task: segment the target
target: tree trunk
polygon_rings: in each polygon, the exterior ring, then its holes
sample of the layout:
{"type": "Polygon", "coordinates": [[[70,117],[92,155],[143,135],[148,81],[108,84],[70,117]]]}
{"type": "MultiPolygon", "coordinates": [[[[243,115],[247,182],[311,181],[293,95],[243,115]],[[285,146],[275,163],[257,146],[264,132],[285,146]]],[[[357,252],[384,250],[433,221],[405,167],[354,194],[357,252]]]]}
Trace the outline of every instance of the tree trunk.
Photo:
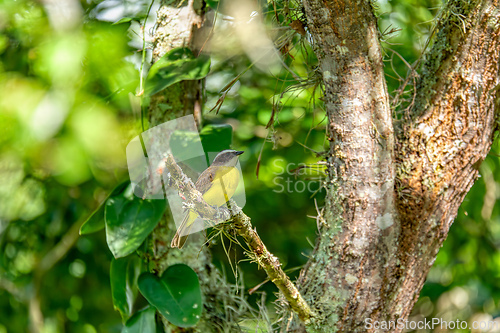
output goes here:
{"type": "MultiPolygon", "coordinates": [[[[195,270],[198,275],[204,299],[204,306],[203,317],[192,332],[205,332],[236,331],[240,316],[245,312],[246,305],[234,295],[233,286],[229,285],[225,279],[212,263],[210,252],[204,244],[206,240],[204,233],[197,233],[190,235],[189,240],[182,250],[169,247],[176,230],[171,214],[167,213],[153,233],[153,258],[157,274],[161,275],[168,266],[179,263],[185,263],[195,270]]],[[[153,52],[153,62],[157,61],[167,52],[178,47],[188,47],[197,57],[206,38],[210,23],[205,21],[205,4],[203,0],[177,1],[163,1],[157,13],[157,24],[153,52]]],[[[201,110],[203,102],[203,80],[192,80],[179,82],[152,96],[148,113],[150,127],[193,113],[199,129],[201,125],[201,110]]],[[[166,332],[186,331],[164,321],[166,332]]],[[[162,138],[154,138],[158,141],[152,144],[160,148],[166,143],[161,142],[162,138]]]]}
{"type": "MultiPolygon", "coordinates": [[[[478,167],[489,151],[498,122],[499,100],[500,9],[497,1],[448,1],[439,17],[436,39],[424,62],[414,97],[403,120],[393,121],[385,82],[376,21],[369,1],[303,0],[309,29],[312,35],[325,87],[324,99],[329,121],[327,136],[330,144],[326,203],[319,235],[312,257],[301,273],[298,281],[300,290],[318,316],[315,325],[307,331],[330,332],[377,332],[370,322],[407,319],[462,200],[478,175],[478,167]],[[393,133],[393,122],[397,125],[395,137],[393,133]]],[[[285,316],[283,331],[305,331],[293,315],[285,316]]],[[[395,326],[390,332],[402,332],[401,326],[395,326]]]]}
{"type": "MultiPolygon", "coordinates": [[[[153,51],[153,62],[158,61],[164,54],[177,47],[188,47],[192,49],[196,49],[193,42],[194,36],[203,22],[203,13],[195,11],[192,1],[188,2],[180,0],[173,3],[166,1],[162,2],[157,14],[157,23],[153,51]]],[[[193,113],[196,107],[200,107],[202,99],[201,92],[202,81],[181,81],[152,96],[148,112],[149,123],[151,128],[173,119],[193,113]]],[[[180,262],[188,264],[196,270],[202,270],[206,259],[202,256],[198,261],[198,252],[204,240],[202,236],[192,237],[190,242],[182,252],[177,249],[170,248],[170,242],[175,232],[175,224],[170,214],[166,214],[166,219],[159,224],[153,235],[155,259],[157,269],[160,274],[170,265],[180,262]]],[[[151,144],[157,148],[161,157],[161,147],[168,144],[161,142],[162,138],[155,137],[156,142],[151,144]]],[[[209,255],[204,251],[202,255],[209,255]]]]}
{"type": "MultiPolygon", "coordinates": [[[[470,1],[450,0],[444,7],[438,19],[434,44],[425,57],[413,96],[401,120],[393,120],[385,78],[376,19],[369,1],[303,0],[308,29],[312,36],[325,88],[324,100],[328,118],[327,137],[330,141],[326,205],[320,218],[321,227],[313,254],[297,280],[301,292],[315,314],[307,330],[321,332],[375,332],[374,321],[393,321],[391,332],[402,332],[398,321],[407,319],[459,207],[478,174],[478,167],[488,152],[499,123],[500,103],[499,75],[500,9],[497,0],[470,1]]],[[[184,261],[198,272],[206,298],[206,316],[197,330],[214,331],[217,324],[208,324],[224,312],[223,322],[237,324],[235,314],[227,313],[217,300],[230,294],[229,288],[210,263],[210,256],[205,247],[198,256],[204,238],[198,235],[192,246],[179,251],[168,247],[174,229],[173,222],[164,222],[154,233],[156,259],[160,273],[167,265],[184,261]]],[[[203,25],[203,2],[191,0],[162,6],[159,11],[154,54],[155,59],[174,47],[189,46],[197,53],[201,45],[197,41],[203,25]]],[[[152,126],[194,111],[201,123],[201,81],[191,81],[176,84],[152,99],[149,117],[152,126]]],[[[282,332],[305,332],[304,327],[292,312],[283,315],[282,332]]]]}

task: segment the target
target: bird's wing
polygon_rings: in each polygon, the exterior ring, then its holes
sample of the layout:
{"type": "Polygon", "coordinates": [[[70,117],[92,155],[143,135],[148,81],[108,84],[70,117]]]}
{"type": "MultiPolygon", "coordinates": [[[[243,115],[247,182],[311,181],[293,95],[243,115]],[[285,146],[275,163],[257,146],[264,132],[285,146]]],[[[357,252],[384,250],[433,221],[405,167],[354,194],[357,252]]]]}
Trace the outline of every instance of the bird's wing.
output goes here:
{"type": "Polygon", "coordinates": [[[209,188],[203,193],[203,197],[206,202],[210,205],[219,207],[228,201],[234,195],[239,183],[239,179],[240,177],[238,169],[234,167],[228,167],[222,166],[218,168],[218,169],[209,188]]]}
{"type": "Polygon", "coordinates": [[[234,169],[234,167],[215,166],[211,166],[202,172],[197,181],[195,185],[198,191],[199,191],[203,194],[208,191],[212,185],[213,180],[217,177],[221,177],[234,169]]]}

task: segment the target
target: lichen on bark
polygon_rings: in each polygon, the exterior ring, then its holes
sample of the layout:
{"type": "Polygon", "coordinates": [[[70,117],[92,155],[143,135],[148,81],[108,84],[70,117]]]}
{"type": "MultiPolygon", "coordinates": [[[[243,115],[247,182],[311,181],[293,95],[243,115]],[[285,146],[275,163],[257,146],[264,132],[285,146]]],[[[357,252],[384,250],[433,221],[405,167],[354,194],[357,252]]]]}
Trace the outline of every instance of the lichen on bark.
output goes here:
{"type": "MultiPolygon", "coordinates": [[[[495,121],[496,97],[490,93],[499,83],[499,21],[498,1],[448,1],[437,20],[437,34],[430,50],[425,56],[415,98],[405,117],[397,122],[397,143],[393,143],[392,125],[375,21],[368,2],[303,0],[325,87],[324,99],[329,121],[327,136],[330,143],[329,166],[333,182],[325,184],[328,190],[324,219],[327,226],[341,226],[338,232],[332,235],[328,228],[321,228],[313,255],[301,274],[300,287],[319,315],[323,314],[314,304],[328,299],[322,329],[345,332],[365,332],[364,320],[395,320],[408,317],[431,266],[464,197],[476,178],[478,166],[488,151],[497,125],[495,121]]],[[[303,331],[296,321],[292,331],[303,331]]]]}
{"type": "MultiPolygon", "coordinates": [[[[325,89],[324,101],[328,117],[327,136],[330,146],[327,159],[328,171],[326,203],[320,221],[319,234],[313,254],[298,278],[299,289],[317,316],[308,331],[315,332],[365,332],[364,320],[394,320],[407,318],[417,298],[426,276],[447,233],[459,206],[477,176],[478,167],[488,151],[498,123],[499,105],[498,101],[500,33],[498,0],[449,0],[437,20],[437,34],[420,70],[416,94],[406,115],[399,122],[394,136],[392,115],[385,81],[376,20],[369,1],[303,0],[308,28],[312,37],[325,89]]],[[[186,86],[181,83],[153,101],[150,119],[152,125],[165,120],[172,115],[183,115],[193,110],[201,110],[201,96],[199,88],[186,86]]],[[[305,328],[292,313],[285,309],[282,313],[282,330],[288,332],[303,332],[305,328]]],[[[207,294],[221,295],[210,284],[219,281],[220,276],[202,273],[207,294]]],[[[159,25],[178,24],[169,9],[159,15],[159,25]]],[[[188,258],[167,249],[165,253],[174,262],[188,258]]],[[[183,11],[183,17],[194,17],[201,14],[200,9],[183,11]]],[[[171,43],[163,41],[158,44],[163,49],[153,54],[158,58],[171,43]]],[[[157,36],[162,40],[170,36],[169,29],[162,29],[157,36]]],[[[195,19],[189,27],[197,32],[199,22],[195,19]]],[[[165,236],[162,230],[158,237],[158,250],[165,236]]],[[[199,269],[210,271],[209,265],[199,269]]]]}
{"type": "MultiPolygon", "coordinates": [[[[169,246],[177,227],[168,212],[151,235],[152,239],[150,253],[152,261],[151,268],[160,276],[168,266],[179,263],[187,264],[197,273],[202,291],[204,308],[203,315],[198,325],[190,330],[194,332],[223,332],[227,331],[238,332],[240,318],[253,310],[245,300],[235,293],[239,286],[230,285],[212,263],[210,252],[204,244],[206,239],[203,233],[193,234],[182,250],[169,246]]],[[[188,47],[197,55],[206,35],[206,23],[204,19],[204,2],[200,0],[183,1],[185,0],[168,1],[164,0],[158,10],[156,30],[154,35],[153,62],[157,61],[163,55],[174,48],[181,47],[188,47]]],[[[194,114],[198,127],[201,125],[201,109],[203,104],[202,88],[203,80],[193,80],[179,82],[152,96],[147,115],[150,127],[190,114],[194,114]]],[[[167,332],[176,332],[184,330],[174,326],[164,320],[164,327],[167,332]]],[[[160,148],[162,138],[155,138],[159,141],[155,143],[160,148]]]]}

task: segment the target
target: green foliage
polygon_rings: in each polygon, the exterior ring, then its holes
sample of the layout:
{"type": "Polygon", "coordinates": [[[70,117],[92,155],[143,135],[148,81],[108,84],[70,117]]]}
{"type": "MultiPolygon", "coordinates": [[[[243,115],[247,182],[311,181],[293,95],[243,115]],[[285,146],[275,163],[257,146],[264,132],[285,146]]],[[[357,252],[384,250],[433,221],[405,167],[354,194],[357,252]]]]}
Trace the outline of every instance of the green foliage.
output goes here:
{"type": "Polygon", "coordinates": [[[112,24],[115,25],[125,23],[129,23],[133,21],[139,22],[141,21],[140,18],[130,17],[124,17],[112,24]]]}
{"type": "Polygon", "coordinates": [[[204,127],[200,132],[200,136],[202,145],[205,152],[219,152],[223,150],[231,148],[233,135],[233,130],[231,126],[227,124],[212,124],[204,127]]]}
{"type": "Polygon", "coordinates": [[[151,95],[155,94],[171,85],[184,80],[198,80],[204,78],[210,70],[210,56],[202,55],[195,57],[189,48],[176,48],[168,52],[152,65],[149,71],[146,83],[146,94],[151,95]]]}
{"type": "Polygon", "coordinates": [[[133,317],[128,320],[123,329],[121,333],[156,333],[156,326],[155,317],[156,309],[149,306],[144,309],[137,312],[133,317]]]}
{"type": "Polygon", "coordinates": [[[80,235],[84,235],[96,232],[103,229],[105,226],[104,220],[105,206],[106,203],[109,198],[123,191],[126,186],[131,183],[128,181],[124,181],[118,185],[113,189],[109,195],[89,217],[83,224],[80,229],[80,235]]]}
{"type": "Polygon", "coordinates": [[[180,327],[190,327],[195,325],[200,319],[202,311],[202,302],[200,286],[197,275],[189,266],[182,264],[178,264],[169,267],[161,277],[148,273],[143,273],[139,278],[139,288],[142,294],[148,301],[153,306],[169,321],[173,324],[180,327]]]}
{"type": "Polygon", "coordinates": [[[120,193],[109,198],[106,202],[105,211],[106,237],[109,248],[116,259],[117,258],[124,257],[136,251],[159,222],[165,212],[166,204],[166,200],[144,200],[137,197],[133,194],[132,187],[130,184],[125,190],[120,193]]]}
{"type": "Polygon", "coordinates": [[[111,257],[103,233],[77,238],[79,226],[105,198],[107,194],[126,174],[125,146],[130,138],[136,135],[139,127],[130,107],[129,94],[134,94],[139,76],[132,63],[124,59],[133,55],[133,49],[128,44],[127,27],[81,17],[81,13],[92,13],[96,2],[76,2],[77,11],[65,22],[66,14],[49,15],[49,10],[58,8],[27,0],[13,1],[0,1],[0,174],[0,331],[26,332],[30,322],[28,309],[30,300],[36,296],[42,313],[43,324],[38,329],[45,332],[93,332],[97,331],[116,332],[115,326],[120,324],[119,313],[114,313],[109,282],[109,265],[111,257]],[[42,263],[54,262],[47,272],[40,274],[42,263]]]}
{"type": "Polygon", "coordinates": [[[140,273],[141,265],[141,261],[139,257],[133,255],[125,258],[115,259],[111,260],[110,273],[111,290],[114,306],[120,313],[124,322],[132,315],[134,302],[137,295],[137,281],[140,273]]]}
{"type": "MultiPolygon", "coordinates": [[[[170,267],[160,279],[148,273],[147,264],[139,268],[135,252],[139,252],[144,263],[143,245],[165,208],[163,200],[149,201],[133,197],[127,183],[117,186],[126,176],[125,146],[141,131],[137,100],[141,44],[134,36],[143,36],[137,22],[143,22],[150,1],[116,2],[112,10],[123,9],[123,17],[113,18],[114,24],[102,20],[109,2],[80,1],[83,16],[72,17],[73,23],[59,24],[46,2],[24,0],[0,1],[0,233],[0,332],[24,332],[30,319],[30,300],[37,294],[44,323],[39,329],[45,332],[120,332],[154,332],[156,308],[168,318],[167,311],[175,316],[169,321],[185,326],[184,314],[190,325],[195,323],[196,315],[203,316],[197,277],[185,267],[170,267]],[[39,275],[40,266],[61,249],[66,251],[45,274],[39,275]],[[144,272],[141,291],[147,300],[135,292],[137,275],[144,272]],[[181,288],[182,303],[176,304],[175,288],[181,288]],[[148,301],[153,305],[138,312],[148,301]],[[76,236],[81,223],[81,237],[76,236]]],[[[173,50],[148,72],[147,93],[168,89],[174,82],[206,78],[206,103],[202,106],[204,126],[200,137],[206,151],[216,151],[230,147],[246,151],[240,158],[245,180],[246,210],[267,246],[281,261],[293,280],[312,251],[317,230],[315,201],[320,208],[324,195],[322,169],[314,163],[322,159],[317,154],[329,149],[325,138],[326,122],[316,61],[307,37],[299,36],[290,25],[297,20],[307,25],[299,1],[262,2],[266,24],[281,24],[269,33],[277,42],[284,63],[299,79],[286,69],[270,74],[255,67],[229,32],[216,25],[212,37],[223,36],[225,48],[212,47],[211,58],[194,55],[182,48],[173,50]]],[[[500,227],[498,197],[500,180],[499,147],[498,142],[480,169],[482,176],[469,193],[429,276],[413,314],[416,318],[445,316],[467,320],[483,315],[493,317],[500,314],[500,227]]],[[[393,0],[378,2],[378,17],[385,55],[389,91],[393,93],[408,76],[408,66],[417,60],[432,29],[440,1],[393,0]]],[[[266,280],[265,274],[244,258],[241,249],[212,246],[215,264],[221,268],[237,264],[242,274],[237,277],[228,272],[227,278],[241,286],[238,296],[254,302],[262,296],[245,292],[266,280]]],[[[263,330],[262,320],[243,319],[240,326],[249,331],[263,330]]],[[[267,293],[268,305],[274,300],[275,286],[266,282],[258,290],[267,293]]],[[[211,8],[223,7],[223,2],[209,1],[211,8]]],[[[411,79],[405,96],[411,96],[411,79]]],[[[148,53],[152,45],[145,43],[148,53]]]]}

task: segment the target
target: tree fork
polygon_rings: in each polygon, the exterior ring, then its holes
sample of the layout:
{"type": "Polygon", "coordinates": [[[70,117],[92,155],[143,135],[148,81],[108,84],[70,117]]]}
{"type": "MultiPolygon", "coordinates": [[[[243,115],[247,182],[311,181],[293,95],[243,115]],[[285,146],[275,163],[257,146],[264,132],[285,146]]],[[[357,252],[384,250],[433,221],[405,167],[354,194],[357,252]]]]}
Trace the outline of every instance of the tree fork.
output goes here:
{"type": "MultiPolygon", "coordinates": [[[[500,26],[498,1],[448,1],[438,21],[436,40],[427,55],[409,116],[399,123],[395,145],[375,19],[369,2],[304,0],[304,5],[325,85],[325,104],[329,121],[327,135],[330,142],[329,173],[324,221],[312,258],[301,273],[299,288],[308,302],[324,317],[322,327],[343,332],[359,332],[374,331],[365,325],[365,320],[395,320],[408,317],[433,262],[463,199],[477,177],[478,166],[489,150],[498,121],[498,74],[500,26]]],[[[287,323],[285,331],[304,331],[302,325],[287,323]]]]}

